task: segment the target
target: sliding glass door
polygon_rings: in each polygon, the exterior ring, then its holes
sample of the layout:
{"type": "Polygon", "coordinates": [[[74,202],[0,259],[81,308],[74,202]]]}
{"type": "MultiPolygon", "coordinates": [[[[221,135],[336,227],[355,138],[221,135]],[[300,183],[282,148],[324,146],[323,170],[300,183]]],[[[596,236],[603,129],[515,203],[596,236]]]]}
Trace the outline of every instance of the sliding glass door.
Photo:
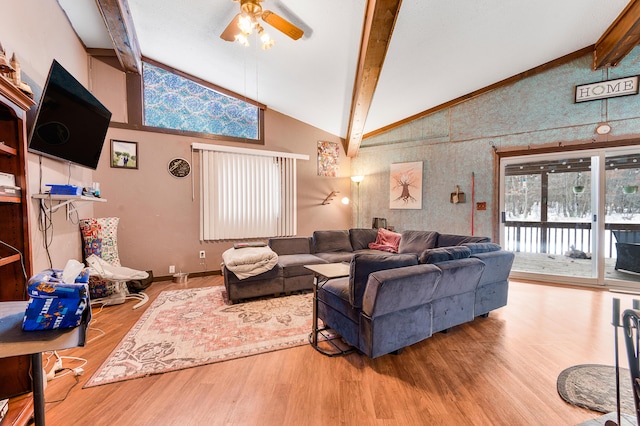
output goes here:
{"type": "Polygon", "coordinates": [[[592,171],[598,163],[598,158],[582,154],[560,157],[552,155],[519,158],[504,160],[501,169],[502,183],[502,207],[501,234],[503,247],[516,253],[513,270],[526,274],[537,274],[564,277],[568,280],[595,280],[597,276],[597,258],[591,254],[595,251],[596,217],[595,200],[598,196],[594,188],[592,171]]]}
{"type": "Polygon", "coordinates": [[[608,149],[507,158],[501,160],[500,204],[501,208],[501,245],[516,254],[513,270],[513,276],[577,284],[608,284],[640,290],[640,151],[637,147],[633,149],[608,149]]]}
{"type": "Polygon", "coordinates": [[[605,161],[604,173],[606,182],[605,197],[605,235],[603,253],[605,260],[604,277],[606,281],[632,283],[635,288],[640,281],[640,154],[636,151],[620,151],[607,153],[605,161]]]}

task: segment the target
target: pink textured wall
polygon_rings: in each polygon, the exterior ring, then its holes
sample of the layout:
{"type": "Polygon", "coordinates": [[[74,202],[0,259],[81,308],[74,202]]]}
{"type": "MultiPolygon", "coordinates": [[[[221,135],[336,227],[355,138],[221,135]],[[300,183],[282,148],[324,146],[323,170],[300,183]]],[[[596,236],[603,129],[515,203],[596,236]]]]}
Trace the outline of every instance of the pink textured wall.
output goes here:
{"type": "MultiPolygon", "coordinates": [[[[108,133],[104,151],[93,180],[100,182],[102,195],[109,202],[95,206],[95,217],[120,216],[119,236],[119,250],[123,265],[136,269],[153,270],[156,276],[169,276],[168,265],[176,265],[176,270],[190,273],[220,270],[222,252],[231,247],[234,241],[200,243],[199,239],[198,154],[194,153],[193,170],[193,187],[191,177],[179,179],[167,173],[167,162],[173,158],[182,157],[191,160],[191,143],[226,144],[217,141],[130,130],[111,128],[108,133]],[[109,164],[110,139],[138,142],[139,170],[111,168],[109,164]],[[206,250],[206,263],[202,263],[198,256],[199,250],[206,250]]],[[[345,229],[350,227],[351,208],[340,203],[337,198],[331,205],[321,205],[322,200],[334,189],[348,196],[350,162],[345,156],[339,138],[274,111],[267,110],[265,131],[266,139],[264,147],[234,143],[228,145],[304,154],[310,157],[309,161],[298,160],[298,235],[311,235],[315,229],[345,229]],[[316,161],[317,144],[319,140],[340,143],[340,178],[318,177],[316,161]]]]}

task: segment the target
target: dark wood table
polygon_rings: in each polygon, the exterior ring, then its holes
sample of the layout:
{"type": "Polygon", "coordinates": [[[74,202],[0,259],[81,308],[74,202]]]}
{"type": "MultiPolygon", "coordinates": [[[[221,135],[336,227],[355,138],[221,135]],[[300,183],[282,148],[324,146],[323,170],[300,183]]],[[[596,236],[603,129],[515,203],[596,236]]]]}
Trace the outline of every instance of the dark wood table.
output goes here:
{"type": "Polygon", "coordinates": [[[323,286],[327,282],[332,279],[349,276],[350,268],[350,264],[342,262],[340,263],[316,264],[303,266],[314,273],[313,297],[313,306],[312,331],[309,339],[312,346],[321,353],[329,356],[344,355],[353,351],[353,347],[346,347],[346,345],[339,345],[334,342],[335,338],[324,336],[327,342],[331,343],[331,349],[321,348],[318,343],[318,335],[328,329],[326,326],[319,330],[318,323],[318,303],[317,290],[323,286]]]}
{"type": "Polygon", "coordinates": [[[87,321],[89,309],[85,310],[82,324],[75,328],[35,331],[22,331],[22,323],[28,302],[24,301],[15,302],[0,302],[0,358],[24,355],[30,355],[32,367],[33,396],[34,404],[34,419],[36,426],[45,425],[44,399],[44,375],[42,367],[42,352],[65,349],[85,345],[87,321]]]}

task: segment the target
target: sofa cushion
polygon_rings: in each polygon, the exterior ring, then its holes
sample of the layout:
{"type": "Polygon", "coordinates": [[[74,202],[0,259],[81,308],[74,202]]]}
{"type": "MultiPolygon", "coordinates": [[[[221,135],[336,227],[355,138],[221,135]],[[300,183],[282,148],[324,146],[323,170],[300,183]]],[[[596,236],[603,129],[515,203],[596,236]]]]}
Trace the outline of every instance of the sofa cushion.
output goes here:
{"type": "Polygon", "coordinates": [[[356,324],[359,322],[359,311],[355,309],[350,303],[349,290],[349,279],[347,277],[328,280],[322,287],[318,289],[317,296],[319,300],[349,319],[351,321],[356,324]]]}
{"type": "Polygon", "coordinates": [[[281,255],[307,254],[311,253],[311,237],[282,237],[280,238],[272,238],[268,240],[269,247],[280,256],[281,255]]]}
{"type": "Polygon", "coordinates": [[[413,253],[418,254],[423,252],[424,250],[436,247],[436,243],[439,235],[437,231],[402,231],[401,238],[398,250],[399,253],[413,253]]]}
{"type": "Polygon", "coordinates": [[[467,247],[471,250],[471,254],[482,253],[488,252],[499,251],[502,249],[500,245],[495,243],[485,242],[487,243],[464,243],[461,245],[467,247]]]}
{"type": "Polygon", "coordinates": [[[374,255],[357,253],[353,257],[350,267],[349,283],[350,289],[350,301],[354,308],[361,308],[363,295],[365,290],[369,274],[373,272],[418,264],[417,256],[414,254],[389,254],[383,253],[374,255]]]}
{"type": "Polygon", "coordinates": [[[380,250],[370,249],[366,248],[368,249],[358,250],[353,252],[353,254],[357,253],[370,254],[377,255],[382,254],[382,251],[380,250]]]}
{"type": "Polygon", "coordinates": [[[488,237],[468,236],[464,235],[446,234],[439,234],[436,247],[447,247],[460,245],[464,243],[478,243],[491,242],[491,239],[488,237]]]}
{"type": "Polygon", "coordinates": [[[330,263],[337,263],[341,262],[350,263],[354,253],[349,251],[350,252],[341,252],[315,253],[315,257],[316,256],[330,263]]]}
{"type": "Polygon", "coordinates": [[[401,239],[401,234],[390,231],[383,228],[379,228],[377,234],[375,242],[369,243],[369,248],[371,249],[389,252],[393,253],[397,253],[401,239]]]}
{"type": "Polygon", "coordinates": [[[344,251],[351,252],[353,251],[350,240],[348,230],[324,230],[320,231],[314,231],[313,235],[314,245],[314,252],[317,253],[344,252],[344,251]]]}
{"type": "Polygon", "coordinates": [[[304,267],[304,265],[321,264],[328,263],[328,262],[312,254],[293,254],[289,255],[280,255],[278,258],[278,264],[282,269],[282,274],[285,278],[304,275],[313,275],[312,271],[304,267]]]}
{"type": "Polygon", "coordinates": [[[369,318],[373,318],[427,304],[431,302],[443,271],[435,265],[423,265],[408,266],[395,270],[378,271],[370,274],[363,300],[362,310],[369,318]]]}
{"type": "Polygon", "coordinates": [[[462,246],[455,246],[453,247],[447,247],[428,249],[421,253],[419,259],[420,263],[427,264],[431,263],[432,264],[447,261],[467,258],[471,256],[471,251],[468,247],[462,246]]]}
{"type": "Polygon", "coordinates": [[[375,241],[378,233],[378,229],[360,228],[354,228],[349,230],[350,241],[353,251],[367,249],[369,244],[370,243],[375,241]]]}

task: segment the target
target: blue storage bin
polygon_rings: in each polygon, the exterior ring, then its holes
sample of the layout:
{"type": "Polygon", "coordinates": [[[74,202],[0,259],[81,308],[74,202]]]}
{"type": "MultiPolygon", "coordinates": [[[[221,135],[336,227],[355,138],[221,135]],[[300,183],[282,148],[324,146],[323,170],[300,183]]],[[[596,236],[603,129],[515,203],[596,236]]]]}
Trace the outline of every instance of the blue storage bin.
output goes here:
{"type": "Polygon", "coordinates": [[[25,331],[58,329],[63,328],[72,328],[80,325],[84,315],[89,323],[91,315],[88,283],[88,268],[85,268],[78,276],[75,283],[66,283],[62,281],[62,270],[52,269],[45,270],[29,279],[27,291],[30,297],[29,303],[26,309],[22,327],[25,331]]]}
{"type": "Polygon", "coordinates": [[[49,184],[45,185],[50,187],[50,194],[55,195],[82,195],[82,187],[74,185],[65,185],[49,184]]]}

